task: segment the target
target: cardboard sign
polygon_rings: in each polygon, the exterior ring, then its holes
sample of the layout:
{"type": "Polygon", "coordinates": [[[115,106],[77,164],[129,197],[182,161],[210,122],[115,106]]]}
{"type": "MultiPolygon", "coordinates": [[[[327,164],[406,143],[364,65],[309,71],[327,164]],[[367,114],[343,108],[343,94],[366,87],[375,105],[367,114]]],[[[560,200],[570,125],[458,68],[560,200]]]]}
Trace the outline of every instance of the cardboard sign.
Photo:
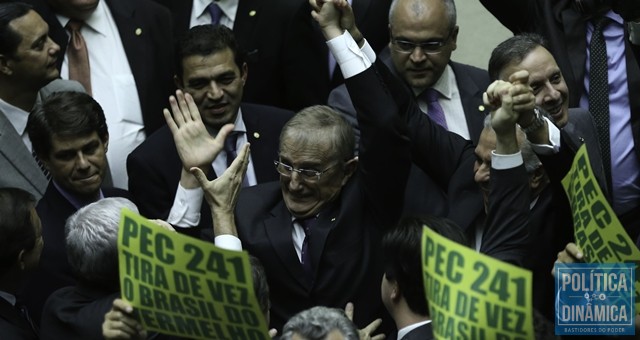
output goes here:
{"type": "Polygon", "coordinates": [[[123,209],[118,238],[119,266],[122,298],[132,304],[138,319],[147,330],[173,335],[199,339],[234,339],[264,340],[269,339],[266,322],[255,297],[248,253],[232,251],[217,248],[212,244],[167,230],[128,210],[123,209]]]}
{"type": "Polygon", "coordinates": [[[432,319],[434,336],[438,339],[533,339],[532,292],[532,272],[479,253],[444,237],[425,226],[422,238],[422,246],[424,282],[430,313],[432,319]]]}

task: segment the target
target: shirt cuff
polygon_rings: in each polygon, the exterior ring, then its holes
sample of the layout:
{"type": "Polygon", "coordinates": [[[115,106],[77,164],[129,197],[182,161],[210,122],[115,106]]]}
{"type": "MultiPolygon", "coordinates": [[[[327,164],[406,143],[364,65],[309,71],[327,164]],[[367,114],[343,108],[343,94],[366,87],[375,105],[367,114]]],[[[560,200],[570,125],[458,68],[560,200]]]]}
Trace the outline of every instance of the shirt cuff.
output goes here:
{"type": "Polygon", "coordinates": [[[200,212],[204,194],[202,188],[186,189],[179,184],[173,204],[171,208],[167,222],[175,226],[185,228],[189,228],[199,226],[201,214],[200,212]]]}
{"type": "Polygon", "coordinates": [[[349,33],[346,30],[342,35],[334,38],[326,42],[328,47],[340,68],[344,78],[347,79],[356,75],[366,70],[372,65],[372,61],[367,56],[368,51],[366,53],[368,43],[365,41],[362,51],[349,33]]]}
{"type": "Polygon", "coordinates": [[[560,144],[560,130],[546,117],[543,118],[547,121],[548,131],[549,133],[548,138],[551,144],[552,145],[544,144],[537,144],[531,143],[532,150],[537,154],[542,155],[551,155],[559,152],[560,144]]]}
{"type": "Polygon", "coordinates": [[[507,155],[497,154],[494,149],[491,153],[492,153],[492,162],[491,164],[493,169],[500,170],[515,168],[523,164],[523,160],[522,155],[520,151],[514,154],[509,154],[507,155]]]}
{"type": "Polygon", "coordinates": [[[214,241],[215,246],[223,249],[235,251],[242,251],[242,246],[241,241],[238,237],[228,234],[223,235],[215,236],[214,241]]]}

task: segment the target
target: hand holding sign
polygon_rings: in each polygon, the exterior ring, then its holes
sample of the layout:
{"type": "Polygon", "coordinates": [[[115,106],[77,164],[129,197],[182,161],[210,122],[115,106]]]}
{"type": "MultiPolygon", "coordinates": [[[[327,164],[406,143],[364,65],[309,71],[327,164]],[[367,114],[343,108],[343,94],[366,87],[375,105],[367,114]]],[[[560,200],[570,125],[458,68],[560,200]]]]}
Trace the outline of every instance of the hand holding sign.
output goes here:
{"type": "Polygon", "coordinates": [[[243,179],[245,175],[249,161],[249,144],[245,144],[236,158],[228,169],[219,177],[210,182],[198,167],[191,168],[191,172],[195,177],[205,194],[205,197],[211,209],[215,235],[228,234],[237,236],[237,232],[233,215],[239,192],[241,188],[243,179]]]}
{"type": "Polygon", "coordinates": [[[147,333],[139,322],[133,318],[133,307],[125,301],[121,299],[114,299],[111,310],[105,315],[105,319],[102,325],[103,335],[107,340],[126,339],[146,339],[147,333]]]}

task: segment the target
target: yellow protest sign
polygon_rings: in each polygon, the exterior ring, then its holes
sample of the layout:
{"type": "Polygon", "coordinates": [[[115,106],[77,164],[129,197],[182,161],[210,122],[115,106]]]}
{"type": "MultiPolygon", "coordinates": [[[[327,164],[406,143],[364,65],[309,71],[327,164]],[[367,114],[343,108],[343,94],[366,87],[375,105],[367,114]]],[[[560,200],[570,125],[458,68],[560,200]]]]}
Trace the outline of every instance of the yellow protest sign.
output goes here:
{"type": "Polygon", "coordinates": [[[422,260],[425,289],[433,324],[432,328],[436,339],[502,339],[534,339],[532,309],[532,275],[529,271],[487,256],[443,237],[425,226],[422,238],[422,260]]]}
{"type": "Polygon", "coordinates": [[[585,257],[585,262],[592,263],[636,263],[635,304],[636,310],[640,310],[640,251],[625,231],[599,186],[591,168],[586,145],[582,145],[577,152],[570,170],[562,181],[563,186],[567,194],[573,215],[575,241],[582,251],[585,257]]]}
{"type": "Polygon", "coordinates": [[[139,320],[147,330],[173,335],[199,339],[241,339],[256,340],[269,339],[266,323],[258,305],[253,288],[251,269],[247,253],[220,249],[211,244],[164,229],[128,210],[123,209],[118,238],[119,267],[122,298],[131,303],[139,320]]]}

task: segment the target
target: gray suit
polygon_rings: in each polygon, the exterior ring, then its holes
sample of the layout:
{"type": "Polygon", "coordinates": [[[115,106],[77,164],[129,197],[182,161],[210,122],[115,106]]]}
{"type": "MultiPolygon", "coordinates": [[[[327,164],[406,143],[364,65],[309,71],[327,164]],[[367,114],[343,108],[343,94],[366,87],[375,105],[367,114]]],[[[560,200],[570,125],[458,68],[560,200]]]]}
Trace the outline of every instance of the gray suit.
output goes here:
{"type": "MultiPolygon", "coordinates": [[[[21,138],[3,112],[0,111],[0,187],[15,187],[23,189],[31,193],[39,200],[43,195],[46,189],[48,182],[42,171],[21,138]]],[[[83,87],[78,82],[56,79],[41,89],[38,95],[38,102],[45,98],[54,92],[61,91],[68,91],[85,92],[83,87]]]]}

